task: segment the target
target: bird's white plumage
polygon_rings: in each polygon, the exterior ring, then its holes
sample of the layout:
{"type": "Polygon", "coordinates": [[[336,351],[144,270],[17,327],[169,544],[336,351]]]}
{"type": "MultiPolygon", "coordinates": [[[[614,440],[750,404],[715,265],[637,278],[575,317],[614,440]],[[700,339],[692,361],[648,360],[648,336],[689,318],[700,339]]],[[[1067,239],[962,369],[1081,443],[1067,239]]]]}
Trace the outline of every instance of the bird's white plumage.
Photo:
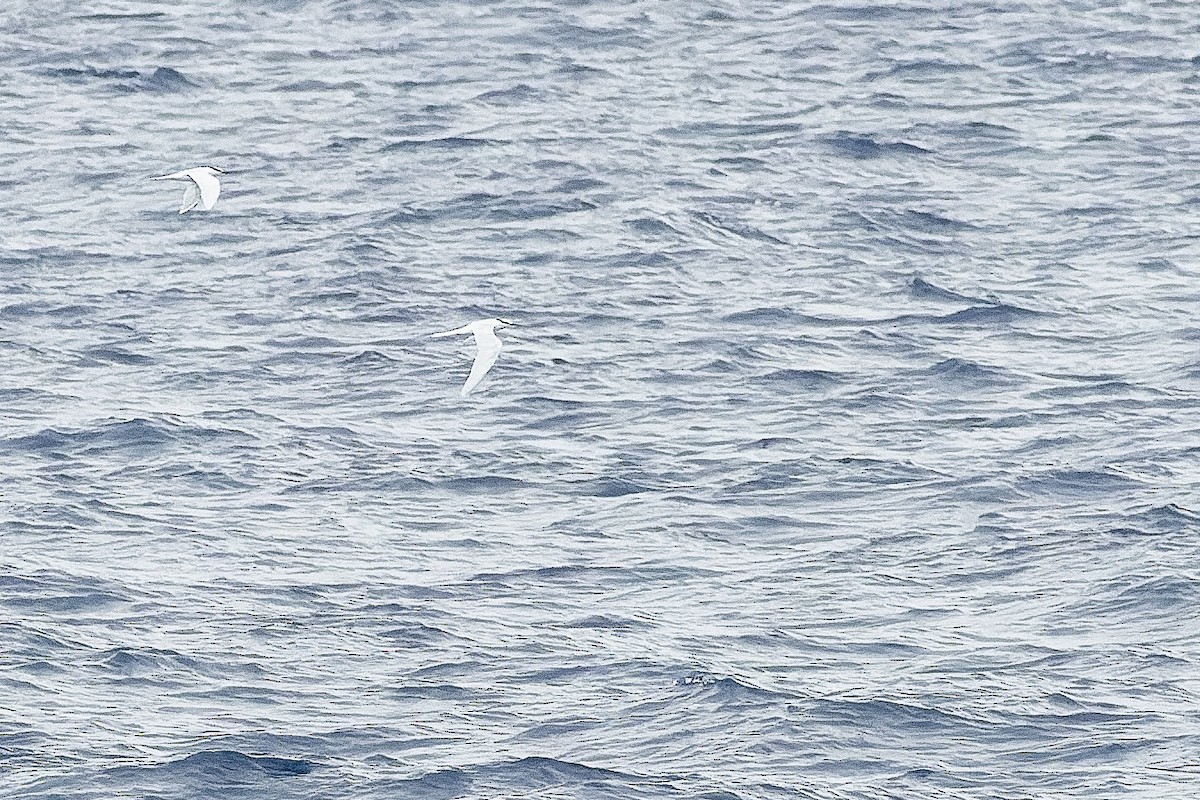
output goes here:
{"type": "Polygon", "coordinates": [[[186,181],[190,184],[185,189],[184,197],[179,213],[182,214],[199,205],[205,210],[212,210],[220,194],[220,180],[215,176],[223,171],[211,167],[203,166],[153,178],[155,180],[175,180],[186,181]]]}
{"type": "Polygon", "coordinates": [[[190,210],[200,203],[201,197],[199,187],[194,183],[189,183],[185,189],[182,204],[179,213],[182,214],[190,210]]]}
{"type": "Polygon", "coordinates": [[[211,210],[215,204],[220,194],[220,182],[208,168],[201,168],[189,171],[191,178],[199,189],[202,207],[206,210],[211,210]]]}
{"type": "Polygon", "coordinates": [[[473,334],[477,350],[471,371],[460,392],[460,396],[466,396],[477,386],[495,363],[502,348],[501,340],[495,335],[495,327],[512,324],[498,319],[483,319],[457,329],[431,335],[431,339],[469,333],[473,334]]]}

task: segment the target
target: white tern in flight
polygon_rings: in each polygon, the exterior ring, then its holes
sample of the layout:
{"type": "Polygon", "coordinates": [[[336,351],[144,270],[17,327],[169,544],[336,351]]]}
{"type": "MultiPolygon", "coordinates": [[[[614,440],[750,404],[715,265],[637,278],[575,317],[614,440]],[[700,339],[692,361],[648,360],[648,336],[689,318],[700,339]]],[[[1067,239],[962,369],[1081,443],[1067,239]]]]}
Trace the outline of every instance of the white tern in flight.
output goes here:
{"type": "Polygon", "coordinates": [[[215,204],[220,193],[220,183],[216,175],[225,171],[209,166],[201,166],[183,171],[153,178],[155,180],[174,180],[190,182],[185,191],[182,204],[179,213],[183,214],[200,204],[204,210],[211,210],[215,204]]]}
{"type": "Polygon", "coordinates": [[[515,324],[502,319],[490,318],[473,322],[454,330],[433,334],[431,338],[445,337],[462,334],[473,334],[477,350],[471,371],[460,392],[461,396],[466,396],[477,386],[496,361],[502,346],[501,340],[495,335],[495,328],[515,324]]]}

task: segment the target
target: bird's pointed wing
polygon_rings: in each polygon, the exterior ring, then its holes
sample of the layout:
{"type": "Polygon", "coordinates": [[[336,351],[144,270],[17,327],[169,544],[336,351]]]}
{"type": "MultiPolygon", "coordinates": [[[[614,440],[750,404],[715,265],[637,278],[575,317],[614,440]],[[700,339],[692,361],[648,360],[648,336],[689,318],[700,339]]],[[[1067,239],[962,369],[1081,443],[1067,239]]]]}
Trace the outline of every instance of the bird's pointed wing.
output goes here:
{"type": "Polygon", "coordinates": [[[220,181],[208,172],[192,170],[187,173],[199,190],[200,202],[205,210],[211,210],[216,202],[220,193],[220,181]]]}
{"type": "Polygon", "coordinates": [[[195,183],[189,183],[185,189],[182,204],[179,213],[183,214],[195,207],[201,201],[201,192],[195,183]]]}
{"type": "Polygon", "coordinates": [[[155,176],[150,179],[157,180],[180,180],[188,178],[187,172],[178,172],[161,176],[155,176]]]}
{"type": "Polygon", "coordinates": [[[467,325],[454,330],[431,334],[430,333],[430,338],[439,338],[468,333],[472,332],[470,325],[467,325]]]}
{"type": "Polygon", "coordinates": [[[496,361],[501,349],[501,340],[491,331],[475,332],[475,339],[477,347],[477,353],[470,373],[461,391],[462,396],[468,395],[481,381],[496,361]]]}

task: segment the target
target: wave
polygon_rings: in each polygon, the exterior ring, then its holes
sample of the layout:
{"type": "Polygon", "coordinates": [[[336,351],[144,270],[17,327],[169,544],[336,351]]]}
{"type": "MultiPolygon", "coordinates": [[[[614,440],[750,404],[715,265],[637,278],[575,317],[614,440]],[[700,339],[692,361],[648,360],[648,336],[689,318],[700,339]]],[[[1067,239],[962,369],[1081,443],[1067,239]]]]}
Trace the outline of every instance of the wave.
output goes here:
{"type": "Polygon", "coordinates": [[[786,308],[772,307],[762,307],[728,314],[722,318],[726,323],[758,325],[772,327],[784,326],[823,325],[840,324],[836,321],[807,315],[786,308]]]}
{"type": "Polygon", "coordinates": [[[93,80],[108,82],[114,89],[127,92],[176,93],[189,91],[199,86],[181,72],[171,67],[159,67],[148,73],[133,69],[110,68],[104,69],[88,66],[49,68],[44,71],[47,75],[72,83],[81,83],[93,80]]]}
{"type": "Polygon", "coordinates": [[[232,750],[214,750],[195,753],[178,760],[147,767],[118,767],[108,770],[108,778],[131,780],[143,785],[181,781],[192,785],[201,784],[214,787],[233,787],[261,782],[268,779],[291,778],[307,775],[317,768],[317,764],[307,760],[268,756],[255,756],[232,750]]]}
{"type": "Polygon", "coordinates": [[[585,617],[562,623],[563,627],[581,629],[625,630],[648,627],[648,623],[609,615],[600,614],[585,617]]]}
{"type": "Polygon", "coordinates": [[[380,632],[376,635],[382,638],[406,647],[428,646],[436,642],[453,637],[445,631],[433,626],[426,625],[418,622],[410,621],[380,632]]]}
{"type": "Polygon", "coordinates": [[[796,701],[798,697],[789,693],[755,686],[745,681],[728,676],[719,676],[706,673],[693,673],[676,680],[676,686],[689,689],[698,688],[705,699],[723,706],[741,706],[796,701]]]}
{"type": "Polygon", "coordinates": [[[1110,533],[1117,534],[1148,535],[1191,534],[1200,528],[1200,513],[1173,503],[1157,506],[1140,511],[1122,515],[1119,523],[1110,529],[1110,533]]]}
{"type": "Polygon", "coordinates": [[[975,305],[986,303],[983,299],[961,294],[929,282],[919,275],[913,275],[910,284],[910,294],[914,299],[942,301],[975,305]]]}
{"type": "Polygon", "coordinates": [[[993,305],[981,306],[976,306],[933,319],[944,323],[982,325],[1009,324],[1018,320],[1047,316],[1046,312],[1037,311],[1006,303],[998,303],[993,305]]]}
{"type": "Polygon", "coordinates": [[[1135,490],[1141,485],[1137,480],[1104,468],[1098,469],[1054,469],[1026,475],[1019,478],[1016,482],[1016,487],[1023,492],[1035,495],[1057,495],[1065,497],[1082,497],[1135,490]]]}
{"type": "Polygon", "coordinates": [[[598,478],[568,482],[574,494],[596,497],[620,497],[654,491],[651,487],[628,479],[616,477],[600,477],[598,478]]]}
{"type": "Polygon", "coordinates": [[[120,593],[100,591],[65,592],[60,588],[36,594],[18,597],[0,598],[0,604],[44,614],[57,615],[75,615],[94,611],[128,603],[129,598],[120,593]]]}
{"type": "Polygon", "coordinates": [[[1142,613],[1185,613],[1190,609],[1195,608],[1200,599],[1200,579],[1182,575],[1165,575],[1143,581],[1122,591],[1100,610],[1104,613],[1138,610],[1142,613]]]}
{"type": "Polygon", "coordinates": [[[921,157],[933,155],[931,150],[903,141],[884,141],[868,135],[847,133],[842,133],[825,137],[821,140],[839,155],[861,160],[877,159],[892,156],[914,156],[921,157]]]}
{"type": "Polygon", "coordinates": [[[152,357],[117,347],[107,346],[98,346],[81,351],[83,356],[94,361],[131,366],[142,366],[154,364],[156,360],[152,357]]]}
{"type": "Polygon", "coordinates": [[[344,90],[349,91],[362,91],[368,89],[364,84],[353,81],[334,83],[318,80],[308,79],[285,84],[278,86],[275,91],[288,92],[324,92],[344,90]]]}
{"type": "Polygon", "coordinates": [[[502,495],[529,486],[529,482],[519,479],[493,475],[472,477],[452,478],[433,481],[436,485],[456,493],[467,494],[502,495]]]}
{"type": "Polygon", "coordinates": [[[624,585],[655,581],[677,581],[695,577],[714,576],[719,573],[710,570],[692,567],[644,565],[627,566],[573,565],[520,569],[502,573],[481,573],[470,577],[469,583],[506,585],[525,584],[557,584],[570,585],[578,583],[624,585]]]}
{"type": "Polygon", "coordinates": [[[735,237],[745,240],[758,241],[778,245],[789,245],[787,241],[767,233],[751,225],[731,218],[719,216],[709,212],[692,212],[691,218],[707,229],[723,235],[735,237]]]}
{"type": "Polygon", "coordinates": [[[731,122],[699,121],[685,123],[660,129],[655,133],[666,138],[690,140],[700,136],[721,140],[745,140],[766,137],[777,143],[788,135],[802,134],[808,127],[802,122],[731,122]]]}
{"type": "Polygon", "coordinates": [[[48,428],[33,434],[0,441],[0,452],[21,452],[52,457],[74,456],[83,457],[132,452],[144,456],[154,452],[165,452],[175,444],[196,444],[215,441],[245,444],[258,441],[254,435],[238,429],[209,427],[180,419],[138,418],[97,422],[85,428],[64,431],[56,428],[48,428]]]}
{"type": "Polygon", "coordinates": [[[505,89],[492,90],[475,96],[474,101],[494,105],[507,105],[515,103],[536,102],[543,100],[546,96],[544,92],[527,84],[521,83],[505,89]]]}
{"type": "Polygon", "coordinates": [[[383,153],[430,149],[437,150],[456,150],[487,147],[502,143],[496,140],[462,136],[450,136],[430,139],[403,139],[394,141],[383,146],[379,152],[383,153]]]}
{"type": "Polygon", "coordinates": [[[906,736],[923,735],[965,736],[977,741],[982,729],[992,728],[994,736],[1003,736],[998,725],[933,707],[887,699],[854,700],[832,699],[819,699],[812,702],[812,716],[824,720],[837,720],[839,725],[848,725],[870,731],[873,736],[884,736],[890,733],[902,733],[906,736]]]}
{"type": "Polygon", "coordinates": [[[603,796],[619,796],[640,797],[643,789],[669,785],[662,780],[545,756],[529,756],[523,758],[464,767],[454,767],[437,770],[418,777],[391,783],[389,796],[427,800],[450,800],[468,795],[486,796],[498,794],[539,792],[546,789],[574,789],[591,794],[598,792],[603,796]]]}
{"type": "Polygon", "coordinates": [[[606,181],[590,177],[580,177],[565,180],[554,186],[550,191],[557,194],[575,194],[581,192],[610,188],[611,184],[606,181]]]}
{"type": "Polygon", "coordinates": [[[907,228],[920,231],[936,233],[975,230],[975,225],[930,212],[907,209],[896,219],[907,228]]]}
{"type": "Polygon", "coordinates": [[[971,360],[954,357],[940,361],[928,368],[925,372],[943,381],[959,384],[966,383],[994,386],[999,383],[1012,383],[1017,379],[1011,373],[998,367],[986,366],[971,360]]]}
{"type": "Polygon", "coordinates": [[[760,385],[777,386],[792,390],[810,390],[814,391],[827,390],[841,382],[841,375],[832,371],[813,369],[778,369],[752,378],[753,382],[760,385]]]}
{"type": "Polygon", "coordinates": [[[0,319],[19,319],[43,315],[54,318],[82,317],[94,313],[98,308],[90,305],[72,304],[61,305],[43,301],[30,302],[13,304],[0,308],[0,319]]]}
{"type": "Polygon", "coordinates": [[[78,16],[77,19],[92,21],[115,21],[124,22],[141,21],[162,20],[168,18],[168,14],[164,12],[132,12],[128,13],[91,13],[78,16]]]}

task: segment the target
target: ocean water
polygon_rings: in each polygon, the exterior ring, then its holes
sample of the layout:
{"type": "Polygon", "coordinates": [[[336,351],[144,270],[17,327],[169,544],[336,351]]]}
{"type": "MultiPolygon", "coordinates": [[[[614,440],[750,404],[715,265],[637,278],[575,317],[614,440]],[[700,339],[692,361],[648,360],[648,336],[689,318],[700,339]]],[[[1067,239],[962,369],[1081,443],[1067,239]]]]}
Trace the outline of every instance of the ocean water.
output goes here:
{"type": "Polygon", "coordinates": [[[17,2],[0,13],[0,797],[28,798],[695,798],[1200,798],[1200,139],[1200,20],[1192,3],[1167,0],[833,0],[814,2],[328,0],[233,3],[17,2]],[[469,342],[427,336],[488,315],[513,319],[499,361],[475,395],[458,397],[472,358],[469,342]],[[202,163],[228,170],[215,210],[178,215],[182,185],[147,179],[202,163]]]}

